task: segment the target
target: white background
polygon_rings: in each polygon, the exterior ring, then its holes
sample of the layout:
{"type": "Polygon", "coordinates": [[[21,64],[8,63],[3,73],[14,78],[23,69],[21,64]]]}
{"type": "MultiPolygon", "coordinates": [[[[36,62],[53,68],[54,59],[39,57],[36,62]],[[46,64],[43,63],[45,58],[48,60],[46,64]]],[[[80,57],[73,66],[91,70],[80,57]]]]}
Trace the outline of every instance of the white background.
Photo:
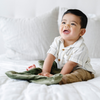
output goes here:
{"type": "MultiPolygon", "coordinates": [[[[36,16],[40,15],[46,12],[47,12],[57,6],[61,7],[64,6],[62,7],[73,8],[78,8],[80,9],[87,14],[89,13],[92,14],[100,15],[100,10],[99,12],[100,6],[100,0],[0,0],[0,16],[10,17],[17,18],[32,18],[36,16]]],[[[4,46],[4,43],[1,31],[0,34],[0,54],[6,53],[5,52],[6,50],[4,46]]]]}

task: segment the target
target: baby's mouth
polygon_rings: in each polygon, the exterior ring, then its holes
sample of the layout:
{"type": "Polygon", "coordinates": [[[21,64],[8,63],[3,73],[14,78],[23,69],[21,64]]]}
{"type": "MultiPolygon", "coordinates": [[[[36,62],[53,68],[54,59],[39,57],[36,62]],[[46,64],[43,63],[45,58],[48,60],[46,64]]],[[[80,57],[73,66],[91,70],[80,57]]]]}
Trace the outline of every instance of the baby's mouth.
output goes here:
{"type": "Polygon", "coordinates": [[[71,32],[68,30],[64,30],[63,33],[65,34],[69,34],[71,32]]]}

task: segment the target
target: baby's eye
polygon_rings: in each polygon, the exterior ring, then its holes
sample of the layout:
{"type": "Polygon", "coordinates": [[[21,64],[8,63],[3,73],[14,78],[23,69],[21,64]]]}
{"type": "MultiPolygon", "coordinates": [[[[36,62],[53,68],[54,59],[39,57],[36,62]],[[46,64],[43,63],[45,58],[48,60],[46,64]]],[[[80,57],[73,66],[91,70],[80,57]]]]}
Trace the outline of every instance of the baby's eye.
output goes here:
{"type": "Polygon", "coordinates": [[[62,22],[62,24],[66,24],[66,22],[62,22]]]}
{"type": "Polygon", "coordinates": [[[76,27],[76,24],[75,23],[71,23],[71,25],[75,25],[76,27]]]}

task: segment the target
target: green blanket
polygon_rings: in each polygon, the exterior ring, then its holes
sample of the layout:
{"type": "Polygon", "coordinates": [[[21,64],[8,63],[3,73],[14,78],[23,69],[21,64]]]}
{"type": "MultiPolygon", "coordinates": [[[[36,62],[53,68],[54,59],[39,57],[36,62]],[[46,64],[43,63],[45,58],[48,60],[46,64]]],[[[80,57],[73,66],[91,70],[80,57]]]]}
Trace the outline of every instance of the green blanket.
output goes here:
{"type": "MultiPolygon", "coordinates": [[[[50,84],[55,84],[59,83],[62,79],[62,75],[58,73],[62,70],[61,69],[57,69],[57,65],[56,62],[54,62],[51,69],[51,74],[55,74],[51,77],[48,77],[39,75],[37,74],[42,72],[42,68],[36,68],[32,69],[28,71],[20,72],[12,71],[8,71],[5,73],[9,78],[22,80],[26,80],[30,82],[41,84],[52,85],[50,84]]],[[[44,62],[45,61],[39,61],[39,63],[41,66],[42,67],[44,62]]]]}

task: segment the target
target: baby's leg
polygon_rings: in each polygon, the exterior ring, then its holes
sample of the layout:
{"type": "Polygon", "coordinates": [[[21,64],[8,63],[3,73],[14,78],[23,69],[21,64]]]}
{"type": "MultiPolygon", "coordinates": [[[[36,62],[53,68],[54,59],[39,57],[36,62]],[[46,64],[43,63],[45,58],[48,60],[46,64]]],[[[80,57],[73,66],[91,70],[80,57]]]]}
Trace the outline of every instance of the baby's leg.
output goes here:
{"type": "Polygon", "coordinates": [[[30,66],[26,69],[27,71],[37,67],[34,65],[36,64],[34,64],[30,66]]]}
{"type": "Polygon", "coordinates": [[[91,72],[89,72],[83,69],[78,69],[69,74],[63,75],[63,77],[60,83],[59,84],[73,83],[74,82],[86,81],[95,77],[94,76],[91,72]]]}

